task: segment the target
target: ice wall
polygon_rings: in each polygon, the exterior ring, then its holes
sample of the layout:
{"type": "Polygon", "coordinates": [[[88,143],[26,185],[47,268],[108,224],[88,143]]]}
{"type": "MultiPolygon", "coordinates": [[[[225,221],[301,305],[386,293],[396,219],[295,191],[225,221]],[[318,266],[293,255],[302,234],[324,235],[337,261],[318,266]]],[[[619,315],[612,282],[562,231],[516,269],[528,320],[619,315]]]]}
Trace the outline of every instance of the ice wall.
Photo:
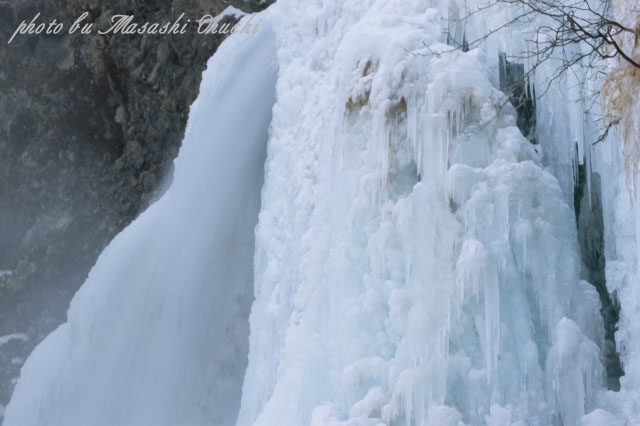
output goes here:
{"type": "Polygon", "coordinates": [[[274,61],[275,34],[264,25],[259,36],[235,36],[226,41],[207,67],[196,104],[192,107],[183,147],[175,164],[174,180],[168,192],[124,231],[104,251],[68,310],[68,320],[37,347],[25,364],[10,404],[6,408],[4,425],[156,425],[235,424],[248,349],[248,316],[252,299],[254,232],[258,212],[268,126],[271,120],[277,66],[274,61]]]}
{"type": "Polygon", "coordinates": [[[622,387],[620,394],[610,394],[609,398],[623,418],[628,419],[628,424],[638,424],[640,420],[640,367],[637,360],[640,355],[640,340],[637,323],[640,313],[637,294],[639,281],[638,266],[638,232],[640,221],[637,196],[629,185],[633,182],[628,180],[621,151],[620,139],[615,134],[610,139],[592,147],[593,172],[600,174],[605,235],[606,281],[608,289],[611,293],[616,292],[621,304],[620,318],[616,340],[625,374],[620,380],[622,387]]]}
{"type": "MultiPolygon", "coordinates": [[[[623,126],[616,127],[608,139],[592,147],[591,160],[593,170],[600,175],[602,183],[603,209],[605,234],[606,280],[609,290],[617,293],[621,304],[619,330],[616,334],[616,340],[625,372],[621,380],[622,389],[620,395],[610,396],[629,425],[640,424],[640,328],[638,324],[640,317],[640,263],[640,202],[638,195],[640,180],[636,174],[639,166],[637,154],[640,137],[640,89],[637,72],[635,78],[619,79],[620,89],[627,97],[627,102],[621,103],[625,108],[622,114],[622,119],[629,118],[629,133],[625,134],[623,126]]],[[[613,0],[610,5],[613,19],[630,28],[637,28],[640,24],[640,14],[635,0],[613,0]]],[[[621,35],[618,41],[621,47],[637,60],[640,53],[640,46],[632,33],[621,35]]],[[[609,71],[619,70],[627,65],[623,60],[609,60],[609,71]]]]}
{"type": "MultiPolygon", "coordinates": [[[[504,35],[488,39],[482,46],[464,53],[445,44],[445,17],[463,16],[462,2],[403,1],[279,1],[273,12],[284,37],[278,54],[281,67],[256,245],[256,297],[251,316],[251,348],[238,425],[460,425],[569,425],[590,424],[611,414],[593,409],[607,405],[599,345],[603,339],[598,296],[592,285],[579,279],[580,260],[573,209],[573,145],[564,138],[554,167],[544,167],[540,150],[558,141],[550,125],[540,135],[555,138],[535,148],[518,131],[513,111],[497,88],[498,52],[525,46],[504,35]]],[[[471,39],[511,16],[508,7],[483,16],[456,32],[471,39]]],[[[560,93],[546,107],[556,104],[561,117],[572,117],[560,93]]],[[[553,126],[574,131],[570,121],[553,121],[553,126]]]]}

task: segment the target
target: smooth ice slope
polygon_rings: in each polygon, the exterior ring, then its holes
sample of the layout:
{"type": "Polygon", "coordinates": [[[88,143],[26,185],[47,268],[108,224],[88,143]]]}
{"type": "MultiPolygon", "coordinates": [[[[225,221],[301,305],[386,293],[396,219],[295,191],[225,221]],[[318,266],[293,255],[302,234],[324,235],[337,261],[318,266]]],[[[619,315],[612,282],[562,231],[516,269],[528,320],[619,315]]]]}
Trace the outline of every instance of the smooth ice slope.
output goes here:
{"type": "Polygon", "coordinates": [[[234,424],[237,414],[248,343],[248,315],[252,299],[254,231],[258,211],[268,127],[271,117],[277,68],[273,62],[275,38],[265,26],[259,36],[237,36],[225,41],[204,75],[199,98],[192,108],[184,145],[176,162],[174,181],[167,193],[108,246],[71,304],[67,321],[36,348],[25,365],[11,401],[6,410],[4,425],[159,425],[234,424]]]}
{"type": "MultiPolygon", "coordinates": [[[[611,415],[603,410],[583,417],[602,405],[603,374],[598,346],[602,340],[598,295],[590,284],[579,280],[580,261],[573,212],[558,180],[543,167],[538,150],[523,137],[515,125],[514,111],[496,88],[499,39],[489,39],[483,48],[454,52],[444,43],[443,18],[457,14],[456,3],[419,0],[363,0],[306,1],[280,0],[272,11],[280,26],[280,70],[256,245],[256,298],[251,315],[251,348],[238,425],[407,425],[567,425],[590,424],[611,415]]],[[[511,13],[507,9],[478,20],[465,31],[479,35],[511,13]]]]}

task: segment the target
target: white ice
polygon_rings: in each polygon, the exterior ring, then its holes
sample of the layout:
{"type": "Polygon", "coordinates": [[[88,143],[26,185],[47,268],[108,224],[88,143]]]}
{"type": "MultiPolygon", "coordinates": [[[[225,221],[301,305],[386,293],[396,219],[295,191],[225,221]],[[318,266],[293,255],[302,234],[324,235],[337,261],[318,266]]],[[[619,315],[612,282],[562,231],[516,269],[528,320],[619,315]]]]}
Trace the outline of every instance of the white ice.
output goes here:
{"type": "MultiPolygon", "coordinates": [[[[443,24],[453,2],[411,1],[282,1],[272,11],[281,26],[280,73],[256,245],[256,297],[251,316],[251,348],[238,425],[506,425],[579,425],[583,416],[600,407],[604,386],[598,342],[602,339],[602,324],[596,320],[600,302],[592,286],[579,280],[580,263],[575,221],[564,187],[543,164],[539,150],[523,137],[515,125],[514,111],[496,87],[499,39],[491,39],[480,48],[463,53],[443,43],[443,24]]],[[[505,16],[483,16],[466,30],[477,35],[505,16]]]]}
{"type": "MultiPolygon", "coordinates": [[[[572,91],[559,83],[538,105],[539,146],[532,145],[516,127],[515,112],[498,86],[498,52],[522,52],[530,26],[494,35],[466,53],[450,48],[443,33],[448,28],[458,39],[472,40],[509,19],[515,11],[506,5],[458,22],[477,2],[440,0],[280,0],[260,17],[268,30],[253,38],[232,36],[213,57],[191,117],[171,190],[108,246],[69,310],[69,321],[44,341],[27,360],[6,415],[5,425],[66,424],[233,424],[243,388],[237,426],[459,426],[463,425],[518,426],[605,426],[640,418],[632,396],[639,395],[640,369],[629,372],[622,399],[606,391],[600,351],[604,337],[598,295],[579,275],[581,266],[573,209],[573,164],[576,139],[589,133],[579,116],[582,108],[567,100],[572,91]],[[270,127],[259,217],[253,241],[266,131],[270,127]],[[250,316],[249,359],[245,374],[246,320],[252,281],[254,301],[250,316]]],[[[620,178],[619,159],[609,156],[616,167],[602,179],[614,194],[605,200],[605,214],[619,231],[607,229],[609,261],[607,275],[624,294],[639,300],[632,284],[637,246],[633,238],[622,240],[620,229],[634,230],[634,218],[620,178]]],[[[628,345],[638,352],[640,337],[630,324],[637,316],[623,317],[628,345]]],[[[543,83],[548,67],[533,77],[543,83]]],[[[640,312],[638,301],[623,303],[640,312]]],[[[581,142],[580,153],[592,152],[581,142]]]]}

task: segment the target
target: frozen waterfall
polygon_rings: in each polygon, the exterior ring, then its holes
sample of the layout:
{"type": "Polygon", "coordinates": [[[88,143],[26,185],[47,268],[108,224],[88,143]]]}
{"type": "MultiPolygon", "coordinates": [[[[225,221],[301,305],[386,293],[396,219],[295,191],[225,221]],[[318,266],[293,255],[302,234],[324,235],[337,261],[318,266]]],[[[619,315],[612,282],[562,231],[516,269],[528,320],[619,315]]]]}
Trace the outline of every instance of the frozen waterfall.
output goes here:
{"type": "Polygon", "coordinates": [[[598,298],[594,289],[579,279],[580,258],[577,244],[575,219],[556,178],[543,168],[537,149],[517,130],[515,117],[496,88],[497,53],[476,49],[469,52],[453,51],[442,42],[442,11],[428,1],[379,1],[364,9],[362,2],[316,2],[314,11],[290,1],[288,14],[303,17],[285,31],[292,43],[280,47],[281,67],[256,245],[256,299],[251,316],[251,349],[238,425],[447,425],[580,424],[582,416],[597,407],[603,376],[599,356],[598,298]],[[305,85],[290,84],[304,76],[305,85]]]}
{"type": "Polygon", "coordinates": [[[148,425],[233,424],[239,408],[241,387],[247,360],[249,326],[247,320],[252,300],[254,233],[259,208],[268,128],[271,118],[277,69],[274,59],[274,34],[265,28],[260,37],[228,41],[211,61],[203,77],[199,98],[192,107],[183,147],[175,164],[174,181],[166,194],[142,215],[107,247],[71,304],[67,321],[38,346],[26,363],[11,402],[6,411],[4,425],[148,425]]]}
{"type": "MultiPolygon", "coordinates": [[[[524,27],[490,37],[481,46],[465,52],[448,46],[442,30],[476,2],[440,0],[281,0],[260,15],[264,28],[258,36],[232,35],[211,60],[194,107],[170,191],[110,244],[71,304],[67,321],[35,350],[27,362],[6,414],[5,425],[127,425],[396,426],[587,426],[622,425],[632,409],[606,386],[602,355],[604,336],[598,292],[580,276],[582,263],[573,208],[574,136],[588,131],[566,92],[557,86],[538,104],[539,145],[532,144],[517,128],[515,111],[499,88],[499,52],[526,48],[524,27]]],[[[455,33],[472,39],[510,19],[507,4],[497,13],[479,13],[455,33]]]]}

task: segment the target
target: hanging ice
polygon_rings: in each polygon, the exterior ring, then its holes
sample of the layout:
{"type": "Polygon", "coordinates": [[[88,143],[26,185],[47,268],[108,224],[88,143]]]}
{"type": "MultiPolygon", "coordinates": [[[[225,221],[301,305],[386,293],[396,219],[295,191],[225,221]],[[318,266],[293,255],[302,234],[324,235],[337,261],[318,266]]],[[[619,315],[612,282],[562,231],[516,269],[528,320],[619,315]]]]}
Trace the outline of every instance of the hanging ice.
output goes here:
{"type": "Polygon", "coordinates": [[[280,31],[288,38],[279,53],[281,67],[256,245],[256,297],[251,316],[251,349],[238,425],[440,425],[579,425],[583,415],[595,409],[603,375],[596,343],[601,331],[583,312],[598,313],[598,298],[579,282],[579,259],[574,218],[557,180],[541,166],[538,153],[515,126],[514,112],[495,88],[495,71],[484,50],[454,51],[442,42],[442,8],[430,1],[280,2],[279,8],[297,19],[280,31]]]}

